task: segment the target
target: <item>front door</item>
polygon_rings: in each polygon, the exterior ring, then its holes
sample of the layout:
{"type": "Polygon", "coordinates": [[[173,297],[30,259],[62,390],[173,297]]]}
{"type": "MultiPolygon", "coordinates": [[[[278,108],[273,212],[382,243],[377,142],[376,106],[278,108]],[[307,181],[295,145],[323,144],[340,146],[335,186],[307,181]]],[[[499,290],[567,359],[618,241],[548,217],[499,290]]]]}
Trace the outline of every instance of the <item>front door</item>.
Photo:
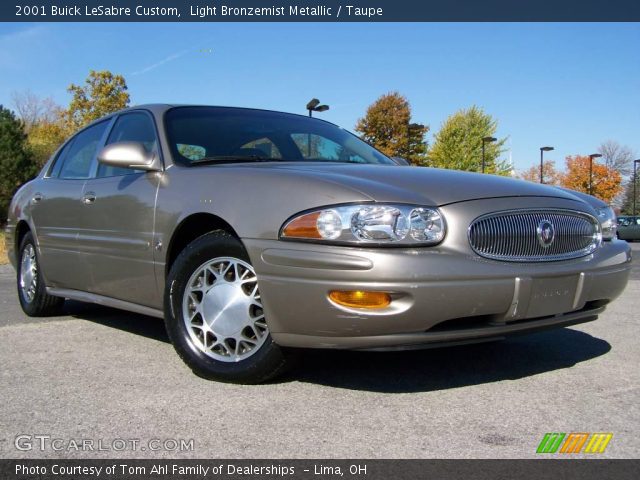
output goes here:
{"type": "MultiPolygon", "coordinates": [[[[85,183],[83,191],[83,227],[78,236],[78,252],[87,263],[90,271],[90,292],[155,308],[162,307],[155,277],[154,262],[154,214],[156,195],[163,174],[159,172],[144,172],[98,164],[94,176],[85,183]]],[[[158,145],[154,123],[150,115],[143,111],[138,111],[119,115],[109,135],[105,145],[118,142],[131,141],[143,143],[148,151],[158,154],[158,145]]]]}

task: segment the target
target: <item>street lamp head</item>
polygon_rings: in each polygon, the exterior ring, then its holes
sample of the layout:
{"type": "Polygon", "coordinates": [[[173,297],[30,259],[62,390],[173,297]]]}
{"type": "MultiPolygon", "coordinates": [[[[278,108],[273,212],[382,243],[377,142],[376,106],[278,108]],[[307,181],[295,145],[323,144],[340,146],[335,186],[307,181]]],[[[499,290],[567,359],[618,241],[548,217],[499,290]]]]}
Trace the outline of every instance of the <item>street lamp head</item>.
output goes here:
{"type": "Polygon", "coordinates": [[[307,103],[306,108],[308,110],[313,110],[318,106],[320,102],[318,99],[314,98],[307,103]]]}
{"type": "Polygon", "coordinates": [[[595,154],[590,154],[589,156],[591,159],[598,158],[602,157],[602,155],[598,153],[593,153],[595,154]]]}
{"type": "Polygon", "coordinates": [[[540,147],[540,150],[543,151],[553,151],[554,149],[554,147],[550,146],[543,146],[545,147],[540,147]]]}
{"type": "Polygon", "coordinates": [[[314,98],[308,102],[306,106],[306,110],[307,109],[309,113],[309,117],[313,116],[312,115],[312,112],[323,112],[329,110],[329,106],[327,105],[320,105],[320,101],[316,98],[314,98]]]}
{"type": "Polygon", "coordinates": [[[497,138],[491,136],[487,136],[482,138],[483,142],[493,142],[497,141],[497,138]]]}

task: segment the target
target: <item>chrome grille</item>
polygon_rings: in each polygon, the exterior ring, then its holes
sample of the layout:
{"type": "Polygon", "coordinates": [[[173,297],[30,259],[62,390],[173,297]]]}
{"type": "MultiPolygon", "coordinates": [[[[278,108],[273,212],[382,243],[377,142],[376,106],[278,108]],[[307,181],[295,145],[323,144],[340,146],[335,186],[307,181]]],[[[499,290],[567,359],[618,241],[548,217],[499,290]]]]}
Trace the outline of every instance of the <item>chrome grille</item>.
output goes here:
{"type": "Polygon", "coordinates": [[[470,245],[476,253],[484,257],[503,261],[524,262],[539,262],[572,259],[590,254],[596,249],[601,240],[600,226],[597,220],[589,214],[570,210],[548,209],[516,210],[497,212],[479,217],[472,222],[468,231],[470,245]],[[553,242],[549,246],[544,246],[537,229],[545,221],[551,222],[555,230],[553,242]]]}

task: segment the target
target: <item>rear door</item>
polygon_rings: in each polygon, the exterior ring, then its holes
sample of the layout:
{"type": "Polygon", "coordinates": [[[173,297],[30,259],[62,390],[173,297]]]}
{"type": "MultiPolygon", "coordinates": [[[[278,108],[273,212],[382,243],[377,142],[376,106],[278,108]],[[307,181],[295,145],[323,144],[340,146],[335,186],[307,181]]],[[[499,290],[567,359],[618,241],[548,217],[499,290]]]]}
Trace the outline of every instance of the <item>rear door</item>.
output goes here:
{"type": "MultiPolygon", "coordinates": [[[[81,214],[82,226],[78,238],[78,248],[81,258],[85,260],[90,270],[90,292],[155,308],[161,307],[155,278],[154,263],[154,212],[157,192],[163,173],[138,171],[126,168],[118,168],[96,163],[94,176],[85,183],[83,190],[84,206],[81,214]]],[[[141,110],[118,115],[105,144],[130,141],[143,143],[149,153],[160,154],[154,121],[149,113],[141,110]]]]}
{"type": "Polygon", "coordinates": [[[77,250],[77,237],[80,226],[80,217],[83,209],[82,194],[84,185],[90,174],[92,162],[109,124],[111,120],[105,120],[81,131],[65,144],[59,153],[49,173],[40,181],[31,201],[31,216],[35,227],[40,253],[40,260],[47,284],[54,287],[86,290],[88,279],[88,271],[85,264],[80,261],[77,250]]]}

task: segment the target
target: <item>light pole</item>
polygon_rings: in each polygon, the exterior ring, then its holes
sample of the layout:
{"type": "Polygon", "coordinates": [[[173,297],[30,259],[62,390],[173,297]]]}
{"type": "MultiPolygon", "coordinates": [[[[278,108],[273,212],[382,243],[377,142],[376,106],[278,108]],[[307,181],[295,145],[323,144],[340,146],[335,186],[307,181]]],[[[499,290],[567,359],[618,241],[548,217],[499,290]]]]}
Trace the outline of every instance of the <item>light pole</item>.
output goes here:
{"type": "Polygon", "coordinates": [[[636,159],[638,160],[634,160],[634,168],[633,183],[634,181],[633,190],[633,216],[637,215],[636,214],[636,202],[637,194],[636,190],[637,184],[637,166],[639,162],[640,164],[640,159],[636,159]]]}
{"type": "Polygon", "coordinates": [[[544,146],[546,147],[540,147],[540,184],[544,183],[543,172],[543,156],[545,151],[550,151],[554,150],[554,147],[548,146],[544,146]]]}
{"type": "Polygon", "coordinates": [[[598,153],[594,153],[589,155],[590,160],[589,169],[589,194],[593,196],[593,159],[596,158],[600,158],[602,155],[598,153]]]}
{"type": "Polygon", "coordinates": [[[309,101],[306,107],[309,113],[309,117],[312,117],[312,113],[313,111],[317,112],[321,112],[329,110],[329,106],[327,105],[320,105],[320,101],[318,99],[314,98],[313,99],[309,101]]]}
{"type": "Polygon", "coordinates": [[[485,144],[488,143],[497,141],[497,138],[491,136],[487,136],[482,138],[482,173],[485,173],[485,144]]]}
{"type": "MultiPolygon", "coordinates": [[[[329,110],[329,105],[320,105],[320,101],[316,98],[313,98],[307,103],[306,108],[309,113],[309,117],[312,117],[312,111],[321,112],[329,110]]],[[[308,135],[308,158],[311,158],[311,132],[308,135]]]]}

